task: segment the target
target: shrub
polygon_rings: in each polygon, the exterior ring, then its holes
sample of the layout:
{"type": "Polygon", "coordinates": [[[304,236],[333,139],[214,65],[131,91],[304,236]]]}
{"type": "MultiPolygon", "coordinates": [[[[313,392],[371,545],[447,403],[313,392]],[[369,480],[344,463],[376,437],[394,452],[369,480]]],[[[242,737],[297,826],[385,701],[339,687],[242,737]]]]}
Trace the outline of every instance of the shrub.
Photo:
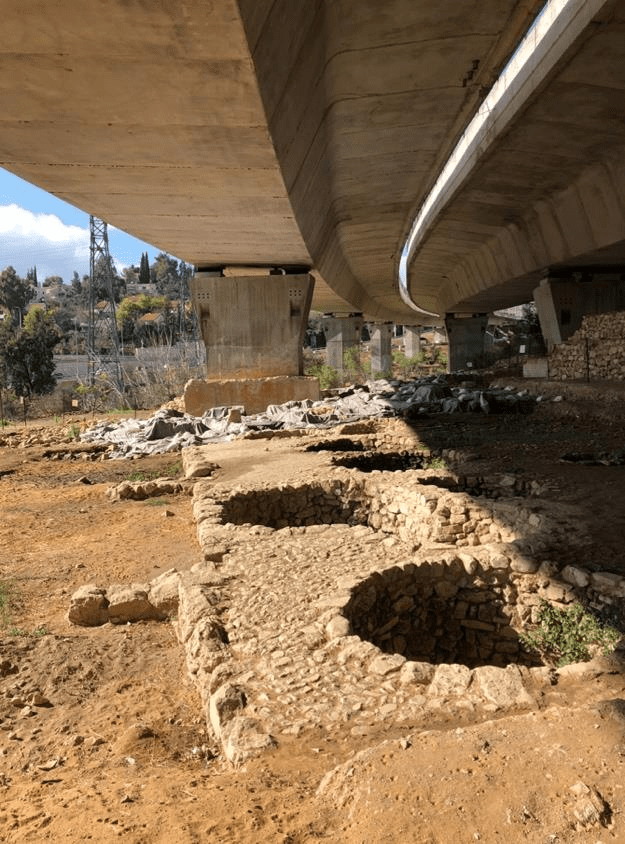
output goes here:
{"type": "Polygon", "coordinates": [[[338,373],[334,368],[326,364],[318,363],[308,368],[305,374],[309,376],[318,378],[321,391],[322,390],[327,390],[336,387],[338,383],[338,373]]]}
{"type": "Polygon", "coordinates": [[[612,651],[620,638],[620,633],[614,628],[602,625],[600,621],[580,604],[576,603],[566,610],[554,607],[542,598],[538,613],[538,626],[536,630],[518,636],[521,642],[527,650],[539,653],[546,661],[554,663],[558,668],[571,663],[589,661],[592,656],[590,648],[599,648],[605,656],[612,651]]]}

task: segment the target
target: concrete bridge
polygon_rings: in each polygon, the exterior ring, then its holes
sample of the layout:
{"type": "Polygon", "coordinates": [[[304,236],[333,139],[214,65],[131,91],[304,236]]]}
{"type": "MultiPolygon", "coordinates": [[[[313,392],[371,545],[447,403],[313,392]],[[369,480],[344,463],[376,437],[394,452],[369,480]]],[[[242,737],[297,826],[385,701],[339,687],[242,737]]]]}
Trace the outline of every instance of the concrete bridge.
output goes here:
{"type": "MultiPolygon", "coordinates": [[[[363,313],[374,322],[419,325],[446,320],[457,357],[480,340],[486,312],[536,298],[549,339],[560,340],[588,309],[623,305],[621,273],[625,265],[624,134],[625,116],[624,0],[554,0],[532,30],[535,51],[516,75],[494,84],[543,7],[543,0],[384,0],[163,0],[159,4],[130,0],[5,1],[0,56],[0,165],[56,195],[195,265],[194,302],[202,318],[210,378],[296,377],[301,370],[300,344],[316,277],[315,306],[337,316],[337,339],[355,329],[344,315],[363,313]],[[445,164],[482,103],[491,118],[465,138],[450,167],[445,164]],[[450,176],[442,186],[437,180],[442,170],[450,176]]],[[[380,343],[387,343],[388,330],[380,328],[380,343]]]]}

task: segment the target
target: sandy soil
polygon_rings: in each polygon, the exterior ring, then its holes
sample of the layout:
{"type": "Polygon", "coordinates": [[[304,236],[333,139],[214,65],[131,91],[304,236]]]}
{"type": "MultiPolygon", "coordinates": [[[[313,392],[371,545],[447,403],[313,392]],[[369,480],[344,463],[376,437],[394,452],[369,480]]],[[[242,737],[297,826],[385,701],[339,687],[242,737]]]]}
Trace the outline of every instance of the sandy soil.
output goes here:
{"type": "MultiPolygon", "coordinates": [[[[0,446],[0,583],[10,605],[0,620],[0,841],[25,841],[228,842],[423,842],[625,842],[625,680],[615,660],[560,684],[535,712],[514,714],[481,723],[446,719],[388,736],[382,728],[354,738],[346,726],[334,724],[282,742],[277,749],[235,771],[223,760],[207,732],[194,689],[189,685],[172,625],[154,622],[90,629],[71,626],[66,618],[70,594],[83,583],[144,582],[171,567],[188,568],[200,559],[188,495],[146,502],[108,502],[105,489],[139,471],[145,474],[179,473],[179,454],[122,461],[51,458],[48,445],[0,446]]],[[[560,463],[561,454],[572,451],[608,451],[624,446],[622,406],[599,404],[596,396],[541,406],[532,417],[433,417],[415,423],[425,446],[472,452],[471,472],[509,471],[547,483],[554,499],[578,507],[596,542],[582,564],[625,573],[625,468],[560,463]]],[[[258,440],[222,464],[220,482],[255,476],[277,479],[291,454],[281,456],[282,440],[258,440]]],[[[17,442],[39,425],[31,422],[13,438],[17,442]]],[[[79,449],[68,442],[55,450],[79,449]]]]}

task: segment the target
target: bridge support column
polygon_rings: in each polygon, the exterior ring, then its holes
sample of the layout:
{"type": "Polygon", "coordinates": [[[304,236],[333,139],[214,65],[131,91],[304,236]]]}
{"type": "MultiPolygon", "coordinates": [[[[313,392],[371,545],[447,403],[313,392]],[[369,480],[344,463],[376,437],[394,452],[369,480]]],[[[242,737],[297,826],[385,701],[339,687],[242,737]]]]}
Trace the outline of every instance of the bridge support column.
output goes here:
{"type": "Polygon", "coordinates": [[[407,358],[416,358],[421,352],[421,326],[404,326],[403,330],[404,342],[404,353],[407,358]]]}
{"type": "Polygon", "coordinates": [[[331,315],[325,315],[323,324],[326,337],[326,363],[341,374],[345,367],[345,353],[349,352],[354,358],[354,363],[358,363],[360,356],[360,342],[363,325],[362,315],[339,316],[331,315]]]}
{"type": "Polygon", "coordinates": [[[475,314],[471,316],[456,316],[452,314],[446,314],[445,321],[449,346],[449,371],[469,369],[480,364],[484,353],[484,341],[488,318],[488,314],[475,314]]]}
{"type": "Polygon", "coordinates": [[[315,280],[309,274],[287,275],[256,274],[240,275],[197,272],[190,284],[191,299],[199,321],[203,340],[206,348],[207,376],[206,381],[192,380],[185,387],[185,408],[188,413],[200,415],[212,406],[243,405],[247,414],[264,411],[269,404],[279,404],[290,400],[319,399],[318,379],[303,377],[303,343],[315,280]]]}
{"type": "Polygon", "coordinates": [[[543,280],[533,293],[542,333],[549,352],[557,345],[569,338],[581,324],[583,313],[581,302],[581,292],[579,283],[571,278],[547,278],[543,280]]]}
{"type": "Polygon", "coordinates": [[[370,328],[371,375],[383,373],[389,375],[392,371],[392,345],[393,323],[385,322],[387,323],[373,323],[370,328]]]}

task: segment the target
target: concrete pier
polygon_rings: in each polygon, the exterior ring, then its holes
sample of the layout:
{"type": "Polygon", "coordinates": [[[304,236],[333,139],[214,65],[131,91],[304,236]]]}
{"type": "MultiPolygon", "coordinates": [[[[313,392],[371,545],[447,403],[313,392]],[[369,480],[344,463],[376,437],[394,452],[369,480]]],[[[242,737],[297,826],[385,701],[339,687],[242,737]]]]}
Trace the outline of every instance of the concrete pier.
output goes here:
{"type": "Polygon", "coordinates": [[[370,327],[370,337],[371,371],[372,375],[383,373],[391,373],[393,360],[391,343],[393,330],[393,324],[389,322],[383,323],[373,323],[370,327]]]}
{"type": "Polygon", "coordinates": [[[449,371],[469,369],[481,364],[484,351],[484,339],[488,318],[487,314],[476,314],[469,316],[447,314],[445,318],[445,324],[448,336],[449,348],[449,371]]]}
{"type": "Polygon", "coordinates": [[[199,320],[203,340],[206,348],[207,382],[190,381],[185,390],[185,406],[188,412],[198,415],[210,407],[225,405],[242,405],[249,413],[264,410],[266,406],[291,400],[320,397],[318,383],[315,378],[303,378],[303,341],[315,282],[310,274],[287,275],[283,274],[274,275],[268,270],[263,274],[234,275],[198,272],[190,283],[191,299],[199,320]]]}
{"type": "Polygon", "coordinates": [[[417,357],[421,351],[421,326],[409,326],[405,325],[403,329],[404,345],[404,354],[409,359],[417,357]]]}
{"type": "Polygon", "coordinates": [[[352,350],[356,358],[355,362],[359,359],[361,334],[364,322],[362,315],[353,315],[345,316],[327,315],[324,319],[324,329],[326,336],[327,364],[341,374],[344,369],[344,357],[346,352],[352,350]]]}

